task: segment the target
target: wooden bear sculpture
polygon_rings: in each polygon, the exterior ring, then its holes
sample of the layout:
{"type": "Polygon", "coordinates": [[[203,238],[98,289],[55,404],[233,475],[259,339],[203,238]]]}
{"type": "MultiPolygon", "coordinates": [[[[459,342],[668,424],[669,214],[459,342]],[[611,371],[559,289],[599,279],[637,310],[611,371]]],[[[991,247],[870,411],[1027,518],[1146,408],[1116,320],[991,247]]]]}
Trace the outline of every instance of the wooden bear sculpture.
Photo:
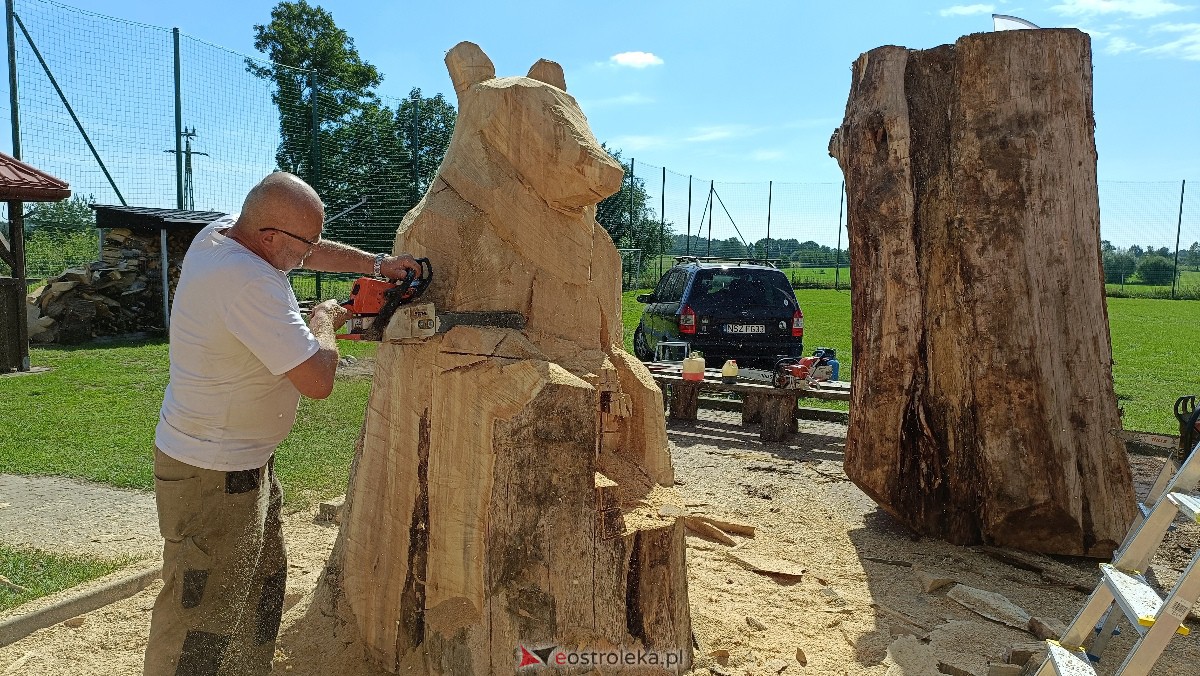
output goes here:
{"type": "Polygon", "coordinates": [[[436,181],[398,228],[395,249],[432,259],[436,279],[421,301],[432,300],[438,311],[518,311],[526,317],[525,330],[459,326],[430,338],[386,341],[380,346],[362,445],[355,457],[340,534],[316,596],[284,645],[303,657],[293,663],[323,673],[512,674],[525,652],[544,660],[593,651],[662,652],[651,671],[684,671],[692,659],[682,523],[658,516],[661,503],[676,502],[660,392],[642,364],[622,350],[619,255],[608,235],[595,221],[595,204],[621,187],[622,169],[596,142],[576,101],[567,92],[561,67],[540,60],[525,77],[496,78],[492,63],[477,45],[463,42],[445,57],[461,105],[453,137],[436,181]]]}

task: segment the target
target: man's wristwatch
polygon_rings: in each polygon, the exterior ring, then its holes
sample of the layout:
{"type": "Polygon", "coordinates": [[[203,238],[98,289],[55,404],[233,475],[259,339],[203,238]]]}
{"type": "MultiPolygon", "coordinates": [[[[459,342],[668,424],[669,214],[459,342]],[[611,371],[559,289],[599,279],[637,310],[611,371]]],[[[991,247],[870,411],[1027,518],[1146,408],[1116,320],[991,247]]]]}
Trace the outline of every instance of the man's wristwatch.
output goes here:
{"type": "Polygon", "coordinates": [[[373,276],[377,278],[381,278],[381,267],[382,263],[387,256],[385,253],[379,253],[375,255],[373,263],[373,276]]]}

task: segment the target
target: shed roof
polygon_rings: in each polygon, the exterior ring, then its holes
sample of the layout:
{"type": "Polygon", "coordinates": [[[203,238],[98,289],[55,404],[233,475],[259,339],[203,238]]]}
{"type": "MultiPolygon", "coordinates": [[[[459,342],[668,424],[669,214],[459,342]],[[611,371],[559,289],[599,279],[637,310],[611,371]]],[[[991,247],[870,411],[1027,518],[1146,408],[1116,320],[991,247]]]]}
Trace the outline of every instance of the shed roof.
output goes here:
{"type": "Polygon", "coordinates": [[[223,212],[201,211],[109,205],[93,205],[96,215],[96,227],[105,229],[116,228],[139,228],[168,229],[184,227],[203,227],[225,215],[223,212]]]}
{"type": "Polygon", "coordinates": [[[35,202],[58,201],[68,198],[71,194],[68,183],[36,168],[7,154],[0,152],[0,201],[28,201],[35,202]]]}

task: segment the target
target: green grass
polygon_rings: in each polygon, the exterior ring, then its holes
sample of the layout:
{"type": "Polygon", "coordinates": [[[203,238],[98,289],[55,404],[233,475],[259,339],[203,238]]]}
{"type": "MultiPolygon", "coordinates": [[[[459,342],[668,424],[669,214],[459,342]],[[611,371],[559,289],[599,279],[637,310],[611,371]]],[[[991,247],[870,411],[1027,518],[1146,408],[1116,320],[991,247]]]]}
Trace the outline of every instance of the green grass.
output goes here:
{"type": "MultiPolygon", "coordinates": [[[[1118,403],[1124,409],[1123,424],[1125,429],[1171,434],[1179,433],[1173,413],[1174,400],[1181,395],[1200,393],[1200,303],[1138,298],[1108,298],[1110,330],[1114,361],[1113,374],[1118,403]]],[[[849,380],[852,364],[850,337],[850,292],[818,289],[798,289],[796,294],[805,314],[805,344],[807,353],[818,347],[831,347],[837,350],[841,380],[849,380]]],[[[624,293],[623,317],[625,322],[626,349],[631,350],[631,338],[644,306],[633,299],[642,290],[624,293]]],[[[845,411],[846,403],[828,402],[845,411]]],[[[806,401],[804,405],[816,407],[821,404],[806,401]]]]}
{"type": "MultiPolygon", "coordinates": [[[[0,419],[19,422],[0,436],[0,473],[66,476],[130,488],[151,489],[153,485],[152,452],[155,426],[168,376],[168,345],[162,339],[148,342],[115,342],[107,345],[70,348],[35,348],[30,352],[33,365],[53,367],[50,373],[0,379],[0,419]]],[[[353,448],[364,414],[370,387],[370,378],[340,378],[332,396],[324,400],[303,400],[295,429],[279,450],[277,466],[290,509],[297,509],[344,491],[353,448]]],[[[374,356],[374,343],[339,342],[343,355],[374,356]]]]}
{"type": "Polygon", "coordinates": [[[0,612],[13,608],[35,598],[45,596],[116,571],[132,562],[131,558],[105,559],[50,553],[32,549],[16,548],[0,544],[0,574],[16,585],[27,589],[20,592],[0,582],[0,612]]]}

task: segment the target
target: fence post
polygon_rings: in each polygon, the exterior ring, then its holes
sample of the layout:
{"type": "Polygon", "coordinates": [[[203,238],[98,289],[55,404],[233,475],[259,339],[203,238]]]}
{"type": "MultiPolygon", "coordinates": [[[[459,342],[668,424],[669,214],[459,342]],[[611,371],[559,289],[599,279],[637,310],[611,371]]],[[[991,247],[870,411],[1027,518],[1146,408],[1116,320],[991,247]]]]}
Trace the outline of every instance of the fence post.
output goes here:
{"type": "Polygon", "coordinates": [[[20,160],[22,156],[20,137],[20,122],[19,111],[14,18],[13,0],[6,0],[6,26],[8,45],[8,71],[9,99],[13,157],[20,160]]]}
{"type": "MultiPolygon", "coordinates": [[[[636,184],[635,183],[635,158],[631,158],[630,163],[629,207],[628,211],[629,221],[629,229],[631,242],[635,247],[640,249],[636,235],[634,216],[634,200],[636,184]]],[[[641,272],[639,262],[638,274],[640,278],[641,272]]]]}
{"type": "Polygon", "coordinates": [[[708,226],[707,249],[707,256],[711,257],[711,245],[712,215],[714,208],[713,199],[715,191],[715,180],[710,180],[710,192],[708,204],[708,213],[709,219],[708,226]]]}
{"type": "Polygon", "coordinates": [[[1178,266],[1182,218],[1186,185],[1186,179],[1181,182],[1181,191],[1177,224],[1177,237],[1175,251],[1175,258],[1173,272],[1171,296],[1173,300],[1176,296],[1176,281],[1179,275],[1179,270],[1178,266]]]}
{"type": "Polygon", "coordinates": [[[184,161],[182,143],[182,105],[181,82],[180,35],[179,28],[172,28],[173,48],[174,123],[175,133],[176,185],[177,191],[176,208],[180,210],[184,209],[184,184],[183,167],[184,161]]]}
{"type": "Polygon", "coordinates": [[[837,247],[835,253],[835,291],[840,290],[840,268],[841,238],[842,230],[843,210],[845,194],[845,184],[843,180],[841,184],[839,195],[839,212],[837,234],[837,247]]]}
{"type": "Polygon", "coordinates": [[[773,192],[773,181],[768,181],[768,205],[766,225],[765,258],[769,263],[770,259],[769,249],[770,241],[770,231],[772,204],[773,192]]]}
{"type": "MultiPolygon", "coordinates": [[[[319,133],[320,125],[318,101],[319,95],[318,72],[314,69],[309,72],[310,99],[312,110],[311,119],[312,135],[310,143],[309,173],[313,189],[320,192],[320,146],[319,133]]],[[[317,270],[314,274],[314,301],[320,301],[322,292],[322,274],[317,270]]]]}
{"type": "Polygon", "coordinates": [[[658,251],[658,274],[661,278],[663,271],[662,260],[663,252],[662,250],[665,243],[665,198],[666,170],[665,165],[662,169],[662,184],[660,194],[660,231],[658,251]]]}

